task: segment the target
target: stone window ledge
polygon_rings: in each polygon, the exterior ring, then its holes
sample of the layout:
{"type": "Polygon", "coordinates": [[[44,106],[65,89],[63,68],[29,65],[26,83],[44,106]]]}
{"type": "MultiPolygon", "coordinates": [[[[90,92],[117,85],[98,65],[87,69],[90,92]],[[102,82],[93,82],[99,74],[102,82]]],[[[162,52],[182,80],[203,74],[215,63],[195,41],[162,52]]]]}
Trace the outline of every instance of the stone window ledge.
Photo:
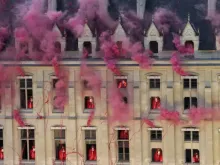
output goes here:
{"type": "Polygon", "coordinates": [[[97,165],[97,161],[87,161],[86,160],[85,165],[97,165]]]}

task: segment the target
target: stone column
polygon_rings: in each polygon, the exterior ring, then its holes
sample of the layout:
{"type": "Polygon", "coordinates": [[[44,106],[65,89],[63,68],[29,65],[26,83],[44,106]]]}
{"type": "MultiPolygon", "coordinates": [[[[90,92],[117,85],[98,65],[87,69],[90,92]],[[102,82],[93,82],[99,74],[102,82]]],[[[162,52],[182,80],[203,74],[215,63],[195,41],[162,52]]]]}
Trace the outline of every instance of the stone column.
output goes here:
{"type": "Polygon", "coordinates": [[[134,129],[134,134],[135,132],[134,136],[133,134],[130,135],[133,135],[133,137],[129,137],[133,139],[131,141],[134,145],[134,152],[132,152],[132,158],[134,158],[134,161],[132,161],[132,165],[142,165],[142,150],[143,152],[142,145],[142,130],[141,130],[142,128],[141,123],[143,123],[139,120],[136,120],[133,127],[134,129]]]}
{"type": "Polygon", "coordinates": [[[142,159],[143,165],[146,165],[144,164],[148,165],[151,160],[151,156],[150,151],[151,153],[150,144],[150,131],[146,130],[149,128],[145,125],[147,124],[144,124],[141,130],[142,132],[141,138],[143,139],[142,142],[142,159]]]}
{"type": "Polygon", "coordinates": [[[76,92],[75,85],[76,85],[75,78],[75,73],[73,69],[69,69],[69,86],[68,90],[69,100],[67,106],[68,104],[68,109],[69,117],[71,118],[76,116],[76,105],[75,90],[76,92]]]}
{"type": "Polygon", "coordinates": [[[213,162],[213,143],[214,145],[213,140],[213,131],[212,127],[213,127],[212,121],[205,121],[205,143],[206,141],[205,145],[206,144],[204,152],[205,152],[205,165],[211,165],[215,164],[213,162]]]}
{"type": "Polygon", "coordinates": [[[140,81],[139,76],[140,78],[139,71],[140,70],[136,70],[134,71],[133,82],[133,97],[134,101],[133,102],[134,106],[133,104],[134,110],[134,117],[137,118],[141,117],[141,108],[140,103],[141,103],[140,99],[141,101],[140,96],[140,91],[139,84],[140,86],[140,81]]]}

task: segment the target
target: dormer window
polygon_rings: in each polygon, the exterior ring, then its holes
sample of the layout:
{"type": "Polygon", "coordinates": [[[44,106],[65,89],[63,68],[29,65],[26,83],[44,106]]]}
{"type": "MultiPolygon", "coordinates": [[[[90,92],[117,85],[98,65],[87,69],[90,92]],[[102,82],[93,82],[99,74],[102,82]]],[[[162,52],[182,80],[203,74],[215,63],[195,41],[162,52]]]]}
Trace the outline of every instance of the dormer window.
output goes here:
{"type": "Polygon", "coordinates": [[[117,79],[117,87],[120,88],[126,88],[127,86],[127,79],[117,79]]]}
{"type": "Polygon", "coordinates": [[[93,53],[92,52],[92,46],[91,42],[87,41],[86,40],[83,44],[83,47],[85,51],[89,54],[93,53]]]}
{"type": "Polygon", "coordinates": [[[158,53],[158,42],[156,41],[150,41],[149,43],[149,47],[152,52],[154,53],[158,53]]]}
{"type": "Polygon", "coordinates": [[[185,43],[185,47],[191,49],[195,50],[194,49],[194,45],[193,41],[186,41],[185,43]]]}
{"type": "Polygon", "coordinates": [[[20,43],[20,50],[26,54],[28,54],[29,50],[28,49],[28,43],[26,42],[22,43],[20,43]]]}
{"type": "Polygon", "coordinates": [[[56,6],[57,4],[56,10],[59,11],[64,11],[65,10],[64,6],[64,2],[66,1],[63,0],[56,0],[56,6]]]}
{"type": "Polygon", "coordinates": [[[61,43],[57,41],[54,43],[55,54],[56,53],[60,54],[61,52],[61,43]]]}

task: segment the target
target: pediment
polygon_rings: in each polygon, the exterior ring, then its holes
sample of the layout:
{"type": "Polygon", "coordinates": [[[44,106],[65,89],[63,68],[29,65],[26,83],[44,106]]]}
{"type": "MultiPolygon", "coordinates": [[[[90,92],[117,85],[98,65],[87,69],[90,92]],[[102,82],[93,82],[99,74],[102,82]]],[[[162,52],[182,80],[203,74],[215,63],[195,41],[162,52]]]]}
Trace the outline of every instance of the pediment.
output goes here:
{"type": "Polygon", "coordinates": [[[53,31],[57,32],[58,36],[58,37],[62,37],[62,34],[60,30],[56,24],[55,26],[54,24],[53,31]]]}
{"type": "Polygon", "coordinates": [[[160,34],[154,23],[152,22],[147,32],[147,36],[155,36],[159,37],[160,35],[160,34]]]}
{"type": "Polygon", "coordinates": [[[191,24],[188,22],[185,27],[182,34],[184,36],[196,36],[196,33],[191,24]]]}
{"type": "Polygon", "coordinates": [[[93,37],[93,35],[90,28],[89,28],[88,24],[85,24],[83,33],[81,37],[93,37]]]}
{"type": "Polygon", "coordinates": [[[119,23],[114,33],[115,36],[126,36],[126,34],[121,24],[122,23],[119,23]]]}

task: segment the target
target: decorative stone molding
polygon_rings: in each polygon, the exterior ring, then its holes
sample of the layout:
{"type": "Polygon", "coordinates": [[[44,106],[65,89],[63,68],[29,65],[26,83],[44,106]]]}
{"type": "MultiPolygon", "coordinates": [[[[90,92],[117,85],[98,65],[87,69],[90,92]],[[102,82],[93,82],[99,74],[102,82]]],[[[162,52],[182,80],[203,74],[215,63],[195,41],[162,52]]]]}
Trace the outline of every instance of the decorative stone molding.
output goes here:
{"type": "Polygon", "coordinates": [[[199,45],[199,29],[197,32],[191,23],[190,22],[190,15],[188,15],[188,20],[182,32],[180,31],[181,34],[180,39],[181,44],[183,44],[184,45],[186,41],[192,41],[194,45],[194,51],[198,51],[199,45]]]}
{"type": "Polygon", "coordinates": [[[150,26],[145,35],[147,35],[144,38],[144,45],[146,49],[150,49],[150,42],[152,41],[156,41],[158,44],[158,52],[161,52],[163,48],[163,37],[157,28],[155,24],[153,19],[152,18],[152,22],[150,26]]]}
{"type": "Polygon", "coordinates": [[[79,52],[81,52],[82,54],[83,50],[83,46],[84,42],[91,42],[92,50],[92,54],[94,54],[96,50],[96,38],[92,33],[92,32],[87,23],[86,23],[84,27],[84,30],[82,36],[78,38],[78,44],[79,52]]]}
{"type": "Polygon", "coordinates": [[[215,31],[216,41],[216,50],[220,50],[220,35],[218,31],[217,32],[217,28],[215,31]]]}
{"type": "Polygon", "coordinates": [[[127,36],[121,24],[121,18],[119,17],[118,25],[117,26],[113,34],[113,39],[115,42],[124,40],[126,37],[127,36]]]}

